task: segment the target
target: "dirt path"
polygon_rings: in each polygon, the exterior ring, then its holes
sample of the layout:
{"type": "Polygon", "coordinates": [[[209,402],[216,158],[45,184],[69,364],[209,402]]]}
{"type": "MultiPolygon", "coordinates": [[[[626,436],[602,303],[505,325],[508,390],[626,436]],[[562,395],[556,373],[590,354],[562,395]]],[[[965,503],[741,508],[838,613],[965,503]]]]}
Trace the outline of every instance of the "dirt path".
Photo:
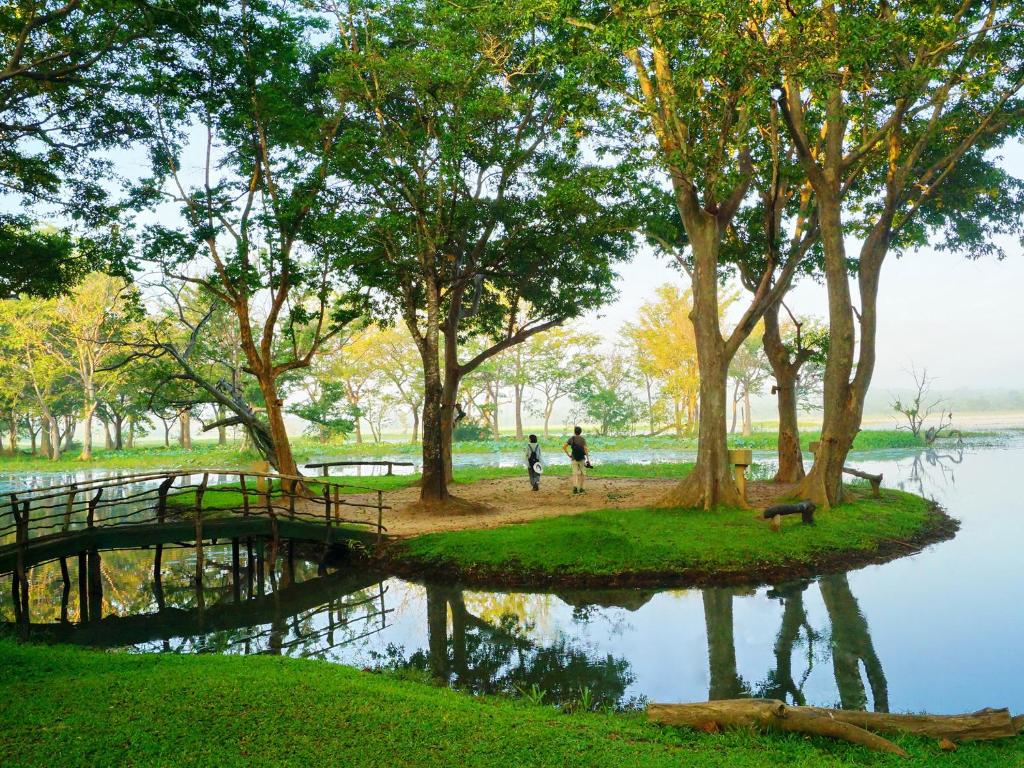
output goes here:
{"type": "MultiPolygon", "coordinates": [[[[531,491],[527,479],[523,477],[485,480],[451,486],[452,493],[465,503],[452,509],[426,511],[418,505],[419,489],[415,486],[385,493],[384,501],[392,509],[384,511],[383,521],[389,535],[403,537],[443,531],[490,528],[539,519],[605,509],[632,509],[653,505],[677,480],[672,479],[588,477],[585,494],[572,496],[570,477],[545,477],[538,492],[531,491]]],[[[791,489],[767,483],[750,483],[747,495],[755,508],[763,508],[787,493],[791,489]]],[[[375,522],[375,512],[347,506],[342,512],[343,517],[375,522]]],[[[375,495],[350,495],[342,497],[351,502],[376,504],[375,495]]]]}

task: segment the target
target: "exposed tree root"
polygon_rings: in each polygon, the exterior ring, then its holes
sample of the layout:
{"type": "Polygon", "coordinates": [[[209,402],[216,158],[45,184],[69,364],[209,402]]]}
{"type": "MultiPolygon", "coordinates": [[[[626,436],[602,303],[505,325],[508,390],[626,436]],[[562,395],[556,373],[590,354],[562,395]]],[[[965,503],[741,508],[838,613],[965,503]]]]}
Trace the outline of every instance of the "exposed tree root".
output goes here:
{"type": "Polygon", "coordinates": [[[741,496],[731,476],[717,477],[711,472],[704,470],[698,465],[692,472],[654,504],[657,508],[688,509],[712,509],[718,506],[725,506],[735,508],[749,508],[749,504],[741,496]]]}

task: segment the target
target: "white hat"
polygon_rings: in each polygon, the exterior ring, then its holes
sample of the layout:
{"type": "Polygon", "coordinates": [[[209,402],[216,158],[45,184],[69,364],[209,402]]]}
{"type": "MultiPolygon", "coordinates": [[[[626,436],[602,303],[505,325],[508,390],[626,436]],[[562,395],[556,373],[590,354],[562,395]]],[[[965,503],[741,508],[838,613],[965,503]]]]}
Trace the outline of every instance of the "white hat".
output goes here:
{"type": "Polygon", "coordinates": [[[540,474],[544,473],[543,472],[543,467],[540,462],[535,462],[533,465],[533,469],[535,473],[540,474]]]}

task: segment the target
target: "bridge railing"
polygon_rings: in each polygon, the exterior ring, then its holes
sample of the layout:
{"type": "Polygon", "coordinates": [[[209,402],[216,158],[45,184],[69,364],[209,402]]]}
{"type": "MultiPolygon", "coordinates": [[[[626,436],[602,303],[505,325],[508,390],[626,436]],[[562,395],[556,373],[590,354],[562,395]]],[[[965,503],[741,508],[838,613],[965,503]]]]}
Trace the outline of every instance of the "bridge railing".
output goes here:
{"type": "Polygon", "coordinates": [[[361,485],[264,472],[215,469],[190,469],[165,472],[141,473],[73,482],[57,486],[9,492],[0,510],[0,550],[14,555],[14,562],[0,572],[11,571],[14,577],[13,594],[17,608],[28,603],[27,553],[31,543],[45,537],[103,527],[155,525],[193,521],[198,571],[202,572],[204,524],[211,520],[231,516],[258,516],[270,518],[276,541],[279,520],[294,520],[322,524],[327,542],[331,541],[334,527],[359,526],[375,531],[378,544],[387,530],[382,519],[386,509],[381,490],[361,485]],[[349,509],[365,514],[357,518],[349,509]]]}

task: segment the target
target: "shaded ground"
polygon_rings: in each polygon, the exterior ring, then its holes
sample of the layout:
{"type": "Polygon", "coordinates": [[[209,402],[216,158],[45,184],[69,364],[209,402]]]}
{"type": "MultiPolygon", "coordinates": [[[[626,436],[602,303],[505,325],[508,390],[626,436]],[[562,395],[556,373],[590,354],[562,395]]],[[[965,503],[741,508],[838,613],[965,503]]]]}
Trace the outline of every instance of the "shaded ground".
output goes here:
{"type": "MultiPolygon", "coordinates": [[[[452,486],[452,491],[462,503],[427,510],[418,505],[419,487],[413,486],[384,493],[384,501],[391,509],[385,511],[383,522],[390,536],[407,537],[430,533],[471,529],[485,529],[546,518],[574,515],[596,510],[649,508],[679,480],[659,478],[588,477],[584,494],[573,496],[571,479],[563,476],[547,476],[542,480],[540,492],[532,492],[525,476],[521,478],[496,478],[452,486]]],[[[763,508],[788,495],[793,486],[760,482],[748,484],[748,499],[755,510],[763,508]]],[[[343,515],[352,519],[375,520],[375,511],[348,506],[343,515]]],[[[375,494],[345,496],[347,502],[376,504],[375,494]]]]}

